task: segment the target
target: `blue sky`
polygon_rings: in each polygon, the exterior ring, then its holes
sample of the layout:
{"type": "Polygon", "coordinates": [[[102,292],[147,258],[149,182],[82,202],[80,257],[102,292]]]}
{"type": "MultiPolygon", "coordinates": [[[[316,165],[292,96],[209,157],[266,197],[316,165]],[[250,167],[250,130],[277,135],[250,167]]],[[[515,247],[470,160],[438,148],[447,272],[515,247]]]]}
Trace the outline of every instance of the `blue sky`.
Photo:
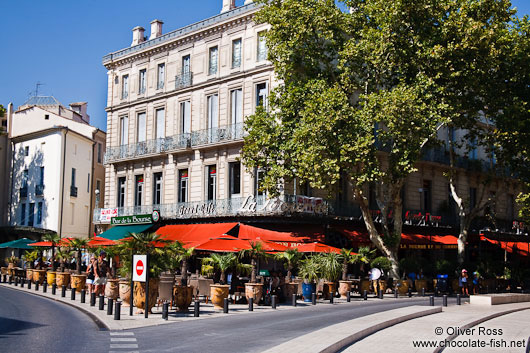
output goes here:
{"type": "MultiPolygon", "coordinates": [[[[92,124],[106,131],[106,70],[101,63],[102,55],[130,46],[132,35],[131,29],[138,25],[144,26],[147,36],[150,31],[150,21],[156,18],[164,21],[163,34],[168,32],[219,13],[223,0],[153,0],[149,1],[129,0],[0,0],[0,12],[3,16],[0,25],[4,38],[1,45],[0,64],[0,104],[14,103],[15,107],[21,105],[35,90],[37,81],[43,84],[39,89],[39,95],[54,95],[62,104],[67,105],[72,102],[87,101],[92,124]]],[[[530,0],[512,0],[513,5],[519,8],[519,14],[530,14],[530,0]]],[[[236,0],[236,5],[240,6],[245,0],[236,0]]]]}

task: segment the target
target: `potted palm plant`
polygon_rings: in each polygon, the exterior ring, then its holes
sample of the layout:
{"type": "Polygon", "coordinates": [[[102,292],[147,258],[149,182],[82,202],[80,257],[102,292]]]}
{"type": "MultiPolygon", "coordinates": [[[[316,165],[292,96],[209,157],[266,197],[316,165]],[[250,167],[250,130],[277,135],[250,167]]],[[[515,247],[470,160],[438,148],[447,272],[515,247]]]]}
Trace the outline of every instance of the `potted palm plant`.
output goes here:
{"type": "Polygon", "coordinates": [[[42,239],[43,241],[50,242],[50,246],[52,251],[51,264],[52,262],[52,272],[56,271],[57,270],[56,266],[55,257],[55,248],[56,250],[58,244],[60,243],[61,239],[59,235],[55,233],[48,233],[50,234],[45,234],[42,239]]]}
{"type": "MultiPolygon", "coordinates": [[[[158,295],[158,291],[160,274],[168,269],[171,262],[169,259],[172,254],[168,247],[169,241],[161,239],[160,235],[153,233],[130,233],[130,236],[122,241],[117,250],[120,255],[120,262],[122,266],[120,272],[130,278],[131,274],[132,259],[132,255],[137,254],[149,254],[149,300],[148,307],[149,311],[155,306],[158,295]]],[[[134,300],[133,304],[138,308],[137,313],[142,313],[145,306],[145,283],[134,282],[134,300]]]]}
{"type": "Polygon", "coordinates": [[[56,283],[59,288],[64,284],[67,288],[70,283],[70,273],[65,270],[66,264],[73,256],[73,252],[69,248],[63,247],[56,250],[56,258],[60,261],[60,265],[58,270],[56,273],[56,283]]]}
{"type": "Polygon", "coordinates": [[[354,262],[360,264],[361,279],[359,288],[360,294],[365,290],[370,291],[370,282],[367,278],[362,278],[363,274],[365,274],[365,265],[370,263],[373,259],[375,255],[376,249],[371,249],[367,246],[363,247],[360,247],[357,254],[356,253],[354,262]]]}
{"type": "Polygon", "coordinates": [[[324,253],[317,257],[320,262],[321,266],[321,275],[326,281],[324,282],[323,293],[325,299],[329,299],[331,296],[335,296],[336,282],[339,278],[341,274],[342,268],[341,258],[340,254],[330,252],[328,253],[324,253]]]}
{"type": "Polygon", "coordinates": [[[7,257],[5,260],[8,264],[8,272],[9,276],[14,276],[15,273],[14,270],[17,267],[19,260],[16,256],[9,256],[11,257],[7,257]]]}
{"type": "Polygon", "coordinates": [[[343,248],[341,249],[342,269],[342,278],[339,282],[339,293],[342,298],[346,298],[346,294],[351,291],[352,285],[352,281],[348,281],[348,265],[356,263],[358,260],[357,254],[353,253],[353,249],[347,249],[343,248]]]}
{"type": "Polygon", "coordinates": [[[302,288],[303,296],[305,302],[311,302],[312,293],[316,293],[316,282],[320,278],[321,272],[321,267],[320,262],[317,256],[313,256],[300,261],[299,270],[299,275],[303,278],[302,288]]]}
{"type": "Polygon", "coordinates": [[[33,281],[33,275],[34,263],[37,259],[39,255],[38,254],[38,250],[36,249],[25,253],[24,258],[25,258],[25,262],[28,267],[26,269],[26,279],[30,281],[33,281]]]}
{"type": "Polygon", "coordinates": [[[175,256],[176,261],[180,263],[181,267],[181,276],[180,283],[174,287],[174,297],[175,305],[179,311],[186,311],[191,303],[193,295],[193,288],[188,285],[188,278],[187,274],[188,270],[188,259],[194,255],[195,248],[184,248],[179,242],[177,246],[176,257],[175,256]]]}
{"type": "Polygon", "coordinates": [[[216,268],[220,271],[220,284],[214,284],[210,286],[210,297],[213,304],[216,309],[223,309],[224,299],[228,297],[229,291],[229,285],[226,285],[226,272],[232,267],[236,265],[237,259],[236,255],[233,253],[220,254],[216,253],[212,253],[211,256],[202,259],[202,265],[201,272],[205,275],[212,274],[216,268]]]}
{"type": "Polygon", "coordinates": [[[303,255],[296,249],[287,249],[286,251],[278,253],[274,255],[275,259],[283,262],[287,267],[287,281],[285,282],[283,291],[287,298],[291,298],[292,294],[296,294],[297,292],[298,283],[292,282],[292,272],[294,268],[300,260],[303,255]]]}
{"type": "Polygon", "coordinates": [[[251,263],[251,275],[250,282],[245,284],[245,293],[247,300],[253,298],[254,302],[257,303],[260,301],[263,294],[263,284],[257,283],[256,279],[257,271],[257,263],[258,259],[263,258],[267,255],[263,247],[262,242],[250,242],[250,248],[242,250],[238,253],[240,257],[250,257],[251,263]]]}
{"type": "Polygon", "coordinates": [[[81,292],[81,290],[85,288],[87,275],[81,273],[81,266],[82,250],[86,248],[89,240],[80,238],[75,238],[70,240],[69,244],[69,249],[75,254],[76,260],[76,273],[71,275],[71,287],[75,289],[77,292],[81,292]]]}

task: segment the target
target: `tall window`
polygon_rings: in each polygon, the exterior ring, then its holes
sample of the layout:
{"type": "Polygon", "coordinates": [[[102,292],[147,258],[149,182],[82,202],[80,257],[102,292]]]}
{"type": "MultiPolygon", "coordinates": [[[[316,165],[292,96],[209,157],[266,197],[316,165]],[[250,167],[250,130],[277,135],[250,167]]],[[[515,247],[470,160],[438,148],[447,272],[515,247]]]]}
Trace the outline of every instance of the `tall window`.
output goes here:
{"type": "Polygon", "coordinates": [[[91,182],[90,177],[90,173],[88,173],[87,182],[87,193],[91,192],[90,191],[90,183],[91,185],[90,180],[91,182]]]}
{"type": "Polygon", "coordinates": [[[43,202],[42,201],[37,203],[37,224],[41,224],[42,222],[43,203],[43,202]]]}
{"type": "Polygon", "coordinates": [[[139,113],[137,116],[137,142],[142,142],[146,141],[146,114],[144,111],[143,113],[139,113]]]}
{"type": "Polygon", "coordinates": [[[241,65],[241,43],[242,43],[241,39],[237,39],[232,41],[232,68],[239,68],[241,65]]]}
{"type": "Polygon", "coordinates": [[[129,76],[128,75],[124,75],[123,77],[122,75],[122,88],[121,97],[122,99],[126,99],[128,96],[128,80],[129,76]]]}
{"type": "Polygon", "coordinates": [[[242,101],[242,89],[236,89],[231,91],[231,123],[233,124],[237,124],[242,123],[243,119],[242,108],[243,108],[242,101]]]}
{"type": "Polygon", "coordinates": [[[215,200],[216,198],[217,170],[216,165],[211,165],[206,167],[208,168],[206,169],[207,173],[206,177],[207,185],[207,200],[215,200]]]}
{"type": "Polygon", "coordinates": [[[508,194],[507,197],[507,206],[506,211],[508,220],[512,220],[515,218],[514,216],[514,212],[515,206],[514,208],[515,203],[515,199],[513,194],[508,194]]]}
{"type": "Polygon", "coordinates": [[[97,161],[98,163],[102,163],[102,145],[103,144],[99,143],[97,145],[97,161]]]}
{"type": "Polygon", "coordinates": [[[216,94],[208,96],[207,101],[208,126],[209,129],[214,129],[218,127],[218,96],[219,95],[216,94]]]}
{"type": "Polygon", "coordinates": [[[161,89],[164,87],[165,77],[165,65],[166,64],[162,63],[158,65],[157,76],[157,89],[161,89]]]}
{"type": "Polygon", "coordinates": [[[156,112],[156,139],[164,138],[165,136],[165,110],[163,109],[157,109],[156,112]]]}
{"type": "Polygon", "coordinates": [[[191,70],[190,71],[191,65],[190,55],[187,55],[182,58],[182,75],[185,76],[190,74],[191,70]]]}
{"type": "Polygon", "coordinates": [[[230,163],[229,164],[229,196],[230,198],[235,197],[239,197],[241,192],[241,164],[238,162],[232,162],[230,163]]]}
{"type": "Polygon", "coordinates": [[[40,166],[39,173],[39,184],[37,185],[43,186],[44,184],[44,168],[46,168],[42,166],[41,168],[40,166]]]}
{"type": "Polygon", "coordinates": [[[144,94],[146,90],[146,69],[143,69],[139,71],[139,94],[144,94]]]}
{"type": "Polygon", "coordinates": [[[143,175],[137,175],[135,178],[135,206],[140,206],[142,205],[143,187],[144,183],[144,179],[143,175]]]}
{"type": "Polygon", "coordinates": [[[428,213],[432,212],[432,184],[431,180],[424,180],[423,183],[422,194],[423,192],[423,203],[422,207],[424,212],[428,212],[428,213]]]}
{"type": "Polygon", "coordinates": [[[21,205],[20,223],[20,225],[25,225],[26,217],[26,205],[27,204],[23,203],[21,205]]]}
{"type": "Polygon", "coordinates": [[[24,154],[25,156],[29,156],[29,146],[26,146],[24,149],[24,154]]]}
{"type": "Polygon", "coordinates": [[[190,101],[180,102],[180,118],[181,122],[180,123],[181,133],[186,134],[192,133],[191,132],[191,105],[190,101]]]}
{"type": "Polygon", "coordinates": [[[178,191],[178,202],[187,202],[188,198],[187,196],[188,194],[188,170],[186,169],[182,169],[184,170],[179,170],[178,191]]]}
{"type": "Polygon", "coordinates": [[[119,178],[118,179],[118,194],[117,207],[124,207],[125,205],[126,184],[126,179],[125,177],[121,177],[119,178]]]}
{"type": "Polygon", "coordinates": [[[259,168],[255,168],[254,171],[254,177],[255,175],[254,182],[254,195],[255,195],[259,196],[264,194],[264,190],[260,189],[262,188],[263,178],[264,178],[264,174],[263,170],[259,168]]]}
{"type": "Polygon", "coordinates": [[[34,219],[35,207],[35,203],[31,203],[29,204],[28,219],[28,226],[32,227],[33,225],[34,227],[34,219]]]}
{"type": "Polygon", "coordinates": [[[473,187],[472,186],[469,190],[469,200],[470,210],[472,210],[476,207],[477,189],[473,187]]]}
{"type": "Polygon", "coordinates": [[[120,145],[127,145],[128,143],[128,116],[124,116],[120,118],[120,145]]]}
{"type": "Polygon", "coordinates": [[[96,182],[96,190],[100,191],[101,193],[101,180],[97,179],[96,182]]]}
{"type": "Polygon", "coordinates": [[[469,142],[470,146],[469,157],[471,160],[476,160],[477,158],[477,142],[476,137],[469,142]]]}
{"type": "Polygon", "coordinates": [[[154,173],[153,180],[154,178],[153,189],[153,205],[157,205],[161,204],[162,186],[162,173],[160,172],[158,173],[154,173]]]}
{"type": "Polygon", "coordinates": [[[74,168],[72,168],[71,181],[71,186],[74,187],[76,186],[76,169],[74,168]]]}
{"type": "Polygon", "coordinates": [[[29,173],[28,169],[26,169],[23,171],[22,188],[26,188],[28,187],[28,183],[29,173]]]}
{"type": "Polygon", "coordinates": [[[257,61],[263,61],[267,59],[267,51],[265,35],[266,31],[263,31],[258,33],[257,49],[257,61]]]}
{"type": "Polygon", "coordinates": [[[217,73],[218,67],[218,48],[217,46],[209,49],[209,75],[213,75],[217,73]]]}
{"type": "Polygon", "coordinates": [[[267,84],[268,83],[261,83],[256,85],[256,106],[264,106],[266,109],[267,103],[268,89],[267,84]]]}

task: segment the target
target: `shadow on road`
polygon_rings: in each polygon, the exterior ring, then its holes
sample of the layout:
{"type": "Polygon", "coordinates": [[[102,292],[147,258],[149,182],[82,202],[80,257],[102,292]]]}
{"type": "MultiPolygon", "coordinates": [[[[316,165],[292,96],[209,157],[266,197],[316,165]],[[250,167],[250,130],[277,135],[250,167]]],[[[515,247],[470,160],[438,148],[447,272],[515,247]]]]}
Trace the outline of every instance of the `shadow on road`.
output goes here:
{"type": "Polygon", "coordinates": [[[32,322],[13,319],[0,316],[0,339],[6,336],[20,335],[24,335],[27,333],[21,333],[20,331],[28,330],[44,326],[44,325],[32,322]]]}

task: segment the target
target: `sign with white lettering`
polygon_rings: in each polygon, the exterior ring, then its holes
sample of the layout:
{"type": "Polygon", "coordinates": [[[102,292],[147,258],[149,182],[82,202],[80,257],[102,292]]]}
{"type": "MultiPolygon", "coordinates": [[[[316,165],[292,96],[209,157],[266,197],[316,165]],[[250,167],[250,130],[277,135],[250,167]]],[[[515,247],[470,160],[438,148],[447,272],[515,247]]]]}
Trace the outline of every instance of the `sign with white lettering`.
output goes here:
{"type": "Polygon", "coordinates": [[[121,225],[142,224],[148,224],[153,223],[153,219],[152,214],[147,214],[145,215],[138,215],[126,216],[112,217],[111,220],[111,224],[114,225],[121,225]]]}

